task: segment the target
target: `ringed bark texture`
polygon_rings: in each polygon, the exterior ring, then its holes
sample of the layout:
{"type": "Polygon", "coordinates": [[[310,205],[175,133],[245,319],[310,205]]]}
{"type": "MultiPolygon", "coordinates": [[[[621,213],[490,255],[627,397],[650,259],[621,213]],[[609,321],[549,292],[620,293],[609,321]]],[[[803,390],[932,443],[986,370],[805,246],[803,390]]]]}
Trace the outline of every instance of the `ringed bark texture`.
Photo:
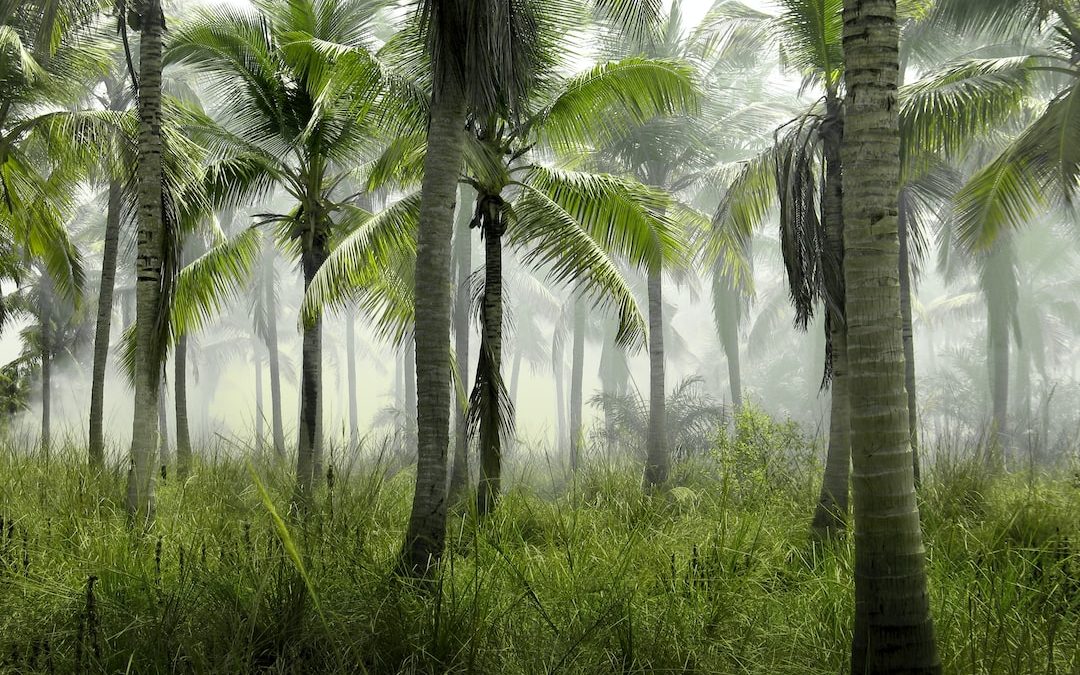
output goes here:
{"type": "Polygon", "coordinates": [[[847,84],[843,149],[844,185],[845,268],[855,527],[855,586],[856,606],[851,669],[854,674],[939,673],[941,669],[930,612],[924,550],[915,495],[905,386],[900,303],[898,230],[899,145],[897,89],[899,65],[895,0],[844,0],[844,45],[847,84]]]}
{"type": "Polygon", "coordinates": [[[458,178],[463,156],[466,106],[461,85],[454,73],[444,77],[431,108],[419,216],[415,284],[415,360],[417,403],[417,479],[402,557],[403,572],[423,575],[441,558],[445,541],[447,494],[447,463],[452,383],[449,345],[450,341],[452,288],[451,269],[451,243],[458,178]]]}
{"type": "Polygon", "coordinates": [[[130,520],[146,523],[154,518],[154,477],[153,464],[158,438],[158,404],[161,369],[160,352],[160,317],[165,247],[165,230],[162,208],[163,156],[161,82],[163,17],[159,0],[145,0],[140,43],[140,70],[138,99],[138,228],[136,270],[136,363],[132,443],[126,507],[130,520]]]}

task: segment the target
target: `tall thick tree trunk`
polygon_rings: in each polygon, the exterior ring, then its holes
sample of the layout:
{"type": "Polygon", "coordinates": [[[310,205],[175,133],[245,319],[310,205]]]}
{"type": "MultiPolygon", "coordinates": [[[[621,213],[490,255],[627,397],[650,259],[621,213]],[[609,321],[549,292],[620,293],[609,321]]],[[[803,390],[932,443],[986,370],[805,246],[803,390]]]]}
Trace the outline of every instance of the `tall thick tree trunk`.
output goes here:
{"type": "Polygon", "coordinates": [[[187,394],[187,364],[188,336],[184,335],[179,338],[175,349],[174,362],[174,393],[175,401],[177,473],[180,480],[184,479],[190,474],[192,463],[192,452],[190,434],[187,394]]]}
{"type": "Polygon", "coordinates": [[[647,436],[647,456],[644,474],[644,482],[647,487],[655,487],[667,482],[670,466],[670,455],[667,447],[666,428],[666,397],[663,327],[662,273],[661,269],[657,268],[648,271],[648,308],[650,377],[649,400],[649,422],[647,436]]]}
{"type": "Polygon", "coordinates": [[[274,248],[272,240],[268,237],[264,252],[263,271],[263,289],[266,312],[266,343],[270,382],[271,404],[271,423],[275,456],[280,460],[285,459],[285,441],[283,428],[279,347],[277,325],[277,305],[275,298],[274,248]]]}
{"type": "Polygon", "coordinates": [[[447,497],[447,461],[451,404],[451,369],[449,359],[452,296],[451,245],[457,182],[463,157],[466,106],[462,86],[454,73],[447,71],[432,103],[421,193],[415,281],[416,312],[415,333],[417,412],[417,478],[408,528],[403,546],[402,567],[410,573],[425,573],[441,558],[445,540],[447,497]]]}
{"type": "Polygon", "coordinates": [[[992,410],[989,461],[994,469],[1005,468],[1006,453],[1011,449],[1011,433],[1009,422],[1010,327],[1017,300],[1017,289],[1013,259],[1014,251],[1011,241],[1002,241],[997,244],[984,264],[981,281],[983,293],[987,304],[987,317],[988,363],[992,410]]]}
{"type": "Polygon", "coordinates": [[[823,212],[826,228],[825,282],[831,302],[827,310],[831,365],[831,404],[829,442],[824,477],[812,524],[815,536],[829,538],[843,531],[846,526],[849,490],[849,472],[851,459],[849,390],[847,360],[847,327],[843,309],[845,293],[843,278],[844,261],[843,187],[841,149],[843,134],[843,114],[839,98],[831,92],[827,98],[827,118],[822,130],[826,169],[823,203],[823,212]]]}
{"type": "Polygon", "coordinates": [[[139,221],[136,266],[136,362],[132,446],[126,505],[129,516],[133,521],[146,523],[154,518],[154,483],[153,460],[158,437],[157,410],[161,369],[161,299],[164,280],[165,230],[162,208],[162,125],[161,82],[163,17],[159,0],[144,0],[143,5],[140,50],[138,160],[138,213],[139,221]]]}
{"type": "Polygon", "coordinates": [[[572,470],[576,471],[580,468],[583,445],[582,412],[583,403],[582,396],[584,359],[585,304],[580,300],[575,299],[573,333],[573,343],[571,369],[570,408],[570,462],[572,470]]]}
{"type": "Polygon", "coordinates": [[[47,272],[43,267],[41,274],[39,293],[40,346],[42,390],[41,427],[40,449],[45,462],[48,463],[51,451],[51,394],[52,354],[53,350],[52,339],[52,323],[53,295],[52,284],[47,272]]]}
{"type": "Polygon", "coordinates": [[[501,419],[506,406],[502,400],[506,393],[502,378],[503,282],[502,277],[502,245],[503,223],[490,222],[484,225],[485,259],[485,281],[481,319],[483,326],[475,386],[471,404],[477,407],[479,418],[479,434],[480,474],[477,498],[478,515],[484,516],[495,508],[501,489],[502,430],[512,424],[512,420],[501,419]]]}
{"type": "Polygon", "coordinates": [[[359,445],[359,432],[356,372],[356,347],[355,324],[356,319],[352,307],[349,307],[345,319],[346,357],[348,397],[349,437],[350,447],[355,450],[359,445]]]}
{"type": "MultiPolygon", "coordinates": [[[[453,317],[454,325],[455,353],[458,375],[462,382],[468,381],[470,331],[469,318],[470,294],[469,279],[472,270],[470,228],[474,200],[465,198],[465,187],[459,190],[459,200],[453,242],[453,250],[455,258],[455,291],[453,317]]],[[[461,399],[455,392],[455,414],[454,421],[455,439],[454,458],[449,487],[449,498],[451,503],[458,503],[468,486],[469,478],[468,455],[468,438],[466,416],[469,402],[461,399]]]]}
{"type": "MultiPolygon", "coordinates": [[[[322,322],[321,318],[309,324],[305,323],[302,328],[302,356],[297,467],[296,504],[302,511],[309,506],[311,493],[318,475],[319,453],[321,425],[319,420],[320,416],[322,343],[321,334],[322,322]]],[[[316,233],[302,257],[302,263],[305,293],[326,257],[326,241],[322,233],[316,233]]]]}
{"type": "Polygon", "coordinates": [[[94,346],[89,427],[89,460],[91,467],[101,469],[104,464],[104,395],[113,311],[113,302],[119,245],[122,187],[119,181],[113,179],[109,185],[103,257],[98,299],[94,346]]]}
{"type": "Polygon", "coordinates": [[[895,0],[844,0],[844,49],[847,88],[842,158],[844,167],[843,204],[849,383],[855,526],[855,620],[851,667],[854,674],[941,673],[930,610],[924,550],[915,493],[905,391],[899,284],[898,195],[900,170],[897,89],[899,36],[895,0]]]}
{"type": "Polygon", "coordinates": [[[911,267],[909,239],[910,235],[906,214],[905,203],[907,196],[906,189],[902,189],[899,194],[898,232],[900,265],[899,272],[901,314],[905,372],[905,389],[907,396],[909,430],[911,441],[913,468],[916,487],[919,485],[921,476],[918,425],[916,377],[912,306],[911,267]]]}

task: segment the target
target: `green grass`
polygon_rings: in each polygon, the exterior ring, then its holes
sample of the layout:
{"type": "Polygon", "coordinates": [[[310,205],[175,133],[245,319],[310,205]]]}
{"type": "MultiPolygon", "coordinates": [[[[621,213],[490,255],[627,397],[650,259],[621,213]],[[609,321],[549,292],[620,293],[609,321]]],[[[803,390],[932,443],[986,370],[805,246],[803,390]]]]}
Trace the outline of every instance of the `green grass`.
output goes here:
{"type": "MultiPolygon", "coordinates": [[[[644,496],[631,466],[595,467],[567,485],[558,470],[512,489],[489,520],[478,525],[468,513],[449,518],[450,553],[430,584],[420,585],[391,576],[410,503],[412,474],[367,463],[317,495],[317,510],[306,527],[289,524],[314,592],[310,597],[245,466],[233,460],[201,465],[188,482],[159,485],[157,525],[147,534],[131,533],[122,512],[123,478],[117,473],[90,477],[74,455],[44,462],[0,452],[0,672],[219,672],[471,672],[516,673],[579,672],[839,673],[845,669],[852,617],[851,544],[816,551],[806,536],[819,470],[812,459],[775,448],[792,448],[790,430],[759,421],[719,444],[715,457],[676,468],[676,488],[666,497],[644,496]]],[[[987,476],[972,463],[936,467],[927,478],[922,494],[934,612],[947,673],[1080,673],[1080,489],[1065,479],[987,476]]],[[[283,515],[291,487],[287,471],[264,465],[256,470],[283,515]]]]}

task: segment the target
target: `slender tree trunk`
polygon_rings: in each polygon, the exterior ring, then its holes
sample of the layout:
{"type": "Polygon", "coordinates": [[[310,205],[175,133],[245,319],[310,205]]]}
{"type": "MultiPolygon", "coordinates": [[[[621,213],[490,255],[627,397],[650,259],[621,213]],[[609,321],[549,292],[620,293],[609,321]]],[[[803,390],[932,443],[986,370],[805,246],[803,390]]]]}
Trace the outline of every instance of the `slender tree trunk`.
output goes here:
{"type": "Polygon", "coordinates": [[[161,82],[163,17],[159,0],[144,0],[140,48],[138,160],[138,206],[139,225],[136,266],[136,364],[132,444],[126,507],[132,521],[147,523],[154,518],[154,483],[153,458],[158,436],[157,410],[161,369],[161,302],[164,280],[165,230],[162,209],[162,139],[161,82]]]}
{"type": "Polygon", "coordinates": [[[741,306],[737,291],[721,278],[715,282],[713,291],[723,295],[715,300],[714,314],[718,324],[718,334],[727,364],[730,394],[734,410],[738,412],[742,406],[741,360],[739,340],[739,329],[741,321],[741,306]]]}
{"type": "Polygon", "coordinates": [[[898,217],[898,231],[900,264],[899,275],[905,373],[905,389],[907,396],[909,427],[915,483],[918,488],[921,477],[918,424],[916,379],[912,303],[911,270],[909,238],[910,234],[906,216],[905,201],[907,197],[906,188],[899,192],[900,206],[898,217]]]}
{"type": "Polygon", "coordinates": [[[270,380],[272,433],[275,456],[280,460],[285,459],[285,441],[283,428],[280,365],[277,323],[277,305],[275,298],[274,250],[272,241],[268,238],[264,254],[263,283],[264,300],[266,307],[266,343],[270,380]]]}
{"type": "MultiPolygon", "coordinates": [[[[321,337],[322,320],[317,318],[313,323],[302,325],[302,340],[301,391],[299,418],[299,435],[297,463],[296,505],[303,511],[309,506],[311,494],[318,476],[319,450],[321,425],[319,421],[320,414],[322,342],[321,337]]],[[[326,238],[320,233],[316,233],[308,249],[302,256],[302,263],[305,294],[326,256],[326,238]]]]}
{"type": "Polygon", "coordinates": [[[406,425],[405,432],[411,443],[417,435],[417,417],[418,413],[416,357],[415,346],[408,342],[405,346],[403,363],[404,407],[406,414],[406,425]]]}
{"type": "Polygon", "coordinates": [[[445,540],[447,497],[447,459],[452,386],[448,344],[450,339],[452,298],[451,245],[457,182],[463,157],[466,106],[461,83],[449,69],[438,88],[431,108],[421,196],[415,281],[416,309],[415,338],[417,405],[417,478],[408,528],[403,547],[402,568],[408,572],[425,574],[441,558],[445,540]]]}
{"type": "Polygon", "coordinates": [[[657,268],[648,271],[648,298],[649,348],[650,371],[649,422],[647,436],[647,456],[644,474],[645,487],[655,487],[664,484],[667,480],[670,466],[670,457],[666,443],[666,400],[663,325],[662,270],[657,268]]]}
{"type": "Polygon", "coordinates": [[[356,353],[355,316],[351,306],[345,318],[346,357],[349,416],[349,435],[351,448],[355,450],[359,445],[359,432],[356,372],[356,353]]]}
{"type": "Polygon", "coordinates": [[[157,412],[159,429],[158,462],[162,470],[161,472],[164,477],[165,469],[168,463],[169,455],[170,443],[168,431],[167,408],[167,395],[166,382],[163,376],[160,381],[157,412]]]}
{"type": "Polygon", "coordinates": [[[842,310],[845,294],[843,278],[844,270],[844,243],[843,194],[841,149],[843,134],[843,114],[840,100],[831,91],[827,98],[827,119],[822,130],[826,169],[823,203],[823,212],[826,228],[826,247],[825,282],[831,299],[826,326],[829,336],[831,367],[831,406],[829,443],[822,486],[812,523],[813,533],[820,538],[834,537],[845,529],[848,509],[849,472],[851,460],[846,319],[842,310]]]}
{"type": "Polygon", "coordinates": [[[505,390],[502,379],[503,282],[502,277],[502,236],[504,226],[496,214],[495,221],[484,224],[485,260],[485,281],[482,311],[483,329],[473,402],[478,407],[480,439],[480,475],[477,498],[477,510],[481,517],[494,509],[500,494],[501,478],[502,429],[513,421],[502,419],[505,390]]]}
{"type": "MultiPolygon", "coordinates": [[[[469,225],[472,217],[472,199],[466,199],[464,186],[459,192],[459,201],[453,241],[456,269],[456,283],[453,313],[456,363],[459,377],[463,383],[468,380],[470,335],[469,316],[470,297],[469,280],[472,269],[470,231],[469,225]]],[[[468,455],[468,437],[466,416],[469,402],[461,399],[455,392],[455,416],[454,420],[455,438],[454,461],[450,480],[449,497],[451,503],[457,503],[467,489],[469,480],[468,455]]]]}
{"type": "Polygon", "coordinates": [[[566,420],[565,381],[565,366],[561,340],[555,339],[553,343],[552,357],[554,376],[554,384],[556,399],[556,420],[555,449],[561,455],[566,449],[561,445],[568,436],[566,420]]]}
{"type": "Polygon", "coordinates": [[[516,407],[518,402],[520,375],[523,357],[522,359],[523,352],[520,346],[514,350],[512,366],[510,386],[510,392],[511,400],[516,407]]]}
{"type": "Polygon", "coordinates": [[[852,648],[852,674],[937,673],[941,670],[930,612],[924,551],[914,485],[905,389],[899,284],[898,197],[900,167],[897,88],[899,35],[895,0],[844,0],[844,50],[847,86],[842,157],[844,168],[843,205],[848,359],[855,526],[855,624],[852,648]]]}
{"type": "Polygon", "coordinates": [[[576,471],[580,468],[583,442],[582,415],[582,396],[584,357],[585,309],[583,301],[575,299],[574,316],[570,398],[570,462],[572,470],[576,471]]]}
{"type": "Polygon", "coordinates": [[[89,459],[91,467],[98,469],[104,467],[104,405],[105,383],[109,350],[115,281],[118,255],[122,189],[120,182],[114,179],[109,184],[104,246],[95,331],[89,428],[89,459]]]}
{"type": "Polygon", "coordinates": [[[184,335],[179,338],[175,349],[174,362],[174,384],[176,431],[176,447],[177,473],[180,480],[184,480],[190,473],[192,465],[192,452],[190,434],[187,394],[187,364],[188,336],[184,335]]]}
{"type": "Polygon", "coordinates": [[[1004,455],[1009,445],[1009,426],[1008,412],[1010,356],[1009,339],[1009,319],[1006,309],[1001,301],[992,298],[988,305],[988,351],[990,363],[990,378],[992,397],[992,443],[994,447],[991,462],[1001,466],[1004,462],[1004,455]]]}
{"type": "Polygon", "coordinates": [[[253,364],[255,372],[255,417],[256,453],[261,457],[265,449],[265,427],[263,403],[264,399],[263,361],[261,357],[262,345],[253,339],[253,351],[254,355],[253,364]]]}
{"type": "Polygon", "coordinates": [[[51,280],[46,270],[42,268],[39,291],[40,350],[42,387],[41,427],[40,450],[47,465],[51,451],[51,392],[52,354],[53,350],[52,339],[52,317],[53,293],[51,280]]]}

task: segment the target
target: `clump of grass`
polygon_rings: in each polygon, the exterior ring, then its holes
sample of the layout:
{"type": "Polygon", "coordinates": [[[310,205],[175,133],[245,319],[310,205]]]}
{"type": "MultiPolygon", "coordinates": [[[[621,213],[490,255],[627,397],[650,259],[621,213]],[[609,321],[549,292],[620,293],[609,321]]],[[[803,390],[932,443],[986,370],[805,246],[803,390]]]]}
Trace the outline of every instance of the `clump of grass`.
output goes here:
{"type": "MultiPolygon", "coordinates": [[[[736,422],[712,455],[678,465],[668,494],[643,494],[639,467],[627,462],[598,463],[555,490],[551,478],[514,485],[491,516],[480,523],[467,508],[448,519],[448,554],[430,582],[416,583],[392,575],[408,515],[413,472],[372,458],[339,467],[316,494],[313,512],[303,524],[284,516],[293,485],[286,467],[257,462],[255,481],[241,461],[227,456],[200,463],[185,482],[169,481],[158,493],[158,522],[146,533],[129,531],[122,510],[123,478],[116,469],[97,474],[84,469],[80,449],[54,454],[49,466],[20,454],[0,454],[0,672],[284,672],[307,673],[382,672],[606,672],[837,673],[846,667],[852,616],[852,542],[824,548],[811,546],[808,529],[819,469],[814,445],[795,429],[757,417],[736,422]],[[267,503],[283,515],[275,522],[267,503]]],[[[1080,491],[1067,478],[990,475],[978,465],[940,465],[927,472],[922,493],[934,613],[948,673],[1066,673],[1080,670],[1080,491]]]]}

